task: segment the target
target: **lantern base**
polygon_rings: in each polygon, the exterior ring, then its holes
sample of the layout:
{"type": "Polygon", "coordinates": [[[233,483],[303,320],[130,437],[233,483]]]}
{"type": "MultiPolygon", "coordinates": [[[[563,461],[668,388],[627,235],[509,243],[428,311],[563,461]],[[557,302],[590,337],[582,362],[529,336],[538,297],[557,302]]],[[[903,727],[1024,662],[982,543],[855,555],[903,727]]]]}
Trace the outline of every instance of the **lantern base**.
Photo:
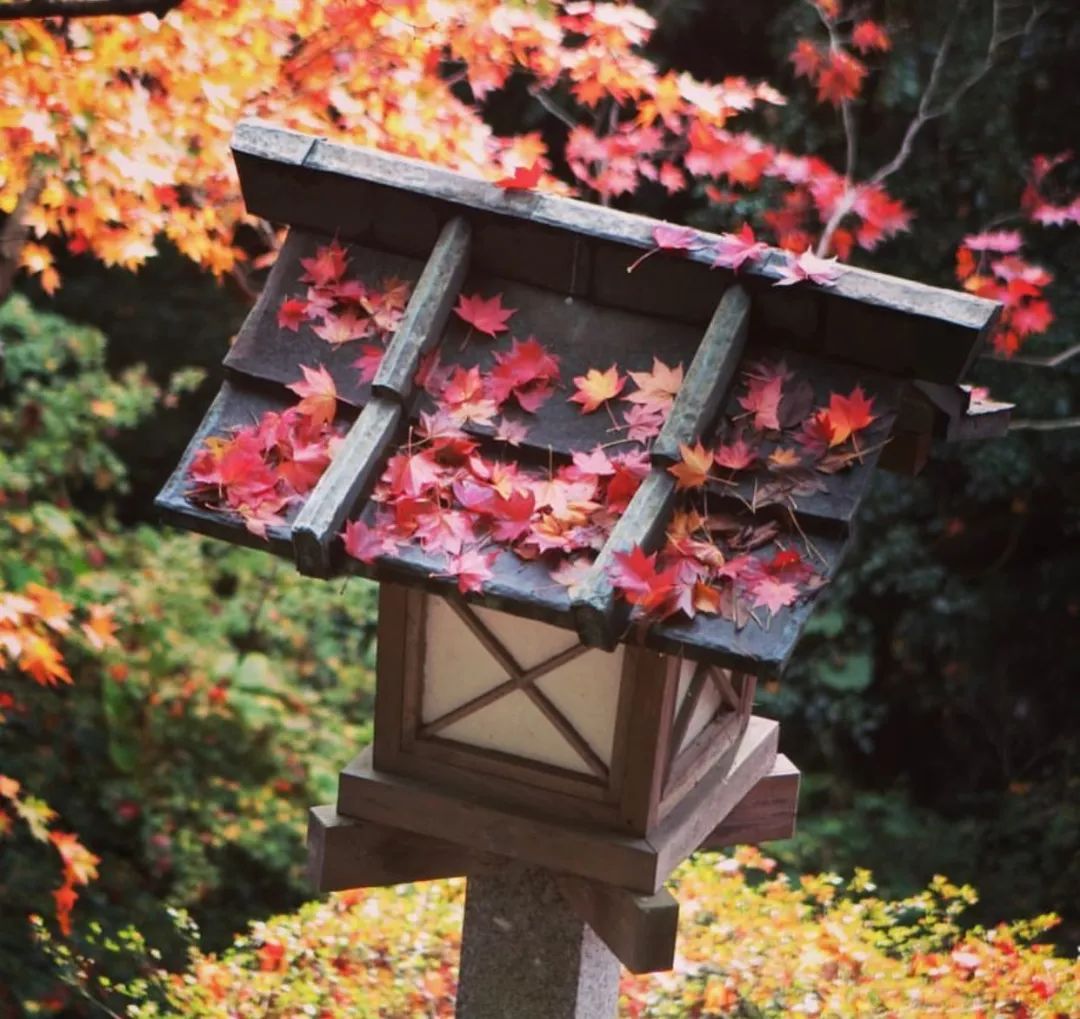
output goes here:
{"type": "MultiPolygon", "coordinates": [[[[778,722],[752,717],[733,760],[711,769],[648,837],[630,836],[600,825],[555,820],[484,802],[482,796],[464,794],[409,777],[375,770],[370,747],[346,767],[340,775],[337,814],[443,841],[452,845],[647,894],[656,893],[674,868],[706,841],[714,845],[712,833],[772,770],[777,758],[778,722]]],[[[783,837],[774,818],[771,831],[761,837],[783,837]]],[[[738,836],[749,838],[753,833],[749,827],[738,836]]]]}

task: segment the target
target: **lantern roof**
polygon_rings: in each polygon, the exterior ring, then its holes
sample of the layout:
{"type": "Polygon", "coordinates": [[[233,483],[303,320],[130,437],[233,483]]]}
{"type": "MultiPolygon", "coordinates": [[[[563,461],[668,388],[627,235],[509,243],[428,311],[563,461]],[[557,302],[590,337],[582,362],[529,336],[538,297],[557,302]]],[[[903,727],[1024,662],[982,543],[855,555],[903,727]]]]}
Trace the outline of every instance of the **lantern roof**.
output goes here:
{"type": "MultiPolygon", "coordinates": [[[[697,598],[683,561],[684,610],[634,623],[634,638],[660,650],[767,675],[783,668],[824,584],[835,572],[850,541],[855,514],[877,465],[909,471],[922,466],[931,438],[989,437],[1004,431],[1010,409],[958,384],[999,314],[994,302],[864,270],[809,262],[791,286],[793,255],[761,246],[737,271],[714,263],[727,238],[548,193],[509,189],[403,157],[342,145],[258,122],[243,122],[234,133],[233,150],[248,211],[290,228],[263,290],[225,359],[226,381],[156,503],[166,519],[181,526],[293,559],[302,572],[323,577],[354,573],[466,596],[500,610],[578,630],[587,643],[606,647],[629,637],[632,611],[619,594],[618,572],[635,548],[649,554],[670,540],[689,542],[714,574],[732,580],[697,598]],[[399,519],[418,491],[386,487],[386,465],[406,463],[445,407],[446,380],[490,386],[492,365],[506,365],[530,339],[559,366],[514,388],[505,378],[501,398],[456,414],[455,423],[475,447],[479,473],[511,469],[531,479],[528,511],[541,516],[543,478],[592,476],[607,503],[576,534],[528,544],[482,539],[483,578],[467,585],[447,564],[447,549],[399,519]],[[252,527],[242,505],[211,504],[195,492],[200,456],[245,428],[296,405],[295,386],[305,369],[329,373],[344,431],[328,468],[302,497],[284,500],[279,518],[252,527]],[[621,390],[590,405],[574,389],[610,367],[648,396],[626,402],[621,390]],[[339,534],[354,521],[381,540],[375,555],[345,556],[339,534]],[[586,552],[571,583],[552,579],[560,539],[586,552]],[[452,309],[465,295],[513,315],[474,325],[452,309]],[[684,455],[702,443],[711,464],[698,486],[679,476],[684,455]],[[755,580],[750,597],[735,597],[736,564],[755,580]],[[613,477],[633,476],[623,499],[612,496],[613,477]],[[633,440],[626,415],[637,407],[641,425],[633,440]],[[333,277],[333,295],[319,281],[333,277]]],[[[476,508],[467,479],[446,496],[457,513],[476,508]]],[[[473,480],[512,498],[488,475],[473,480]]]]}

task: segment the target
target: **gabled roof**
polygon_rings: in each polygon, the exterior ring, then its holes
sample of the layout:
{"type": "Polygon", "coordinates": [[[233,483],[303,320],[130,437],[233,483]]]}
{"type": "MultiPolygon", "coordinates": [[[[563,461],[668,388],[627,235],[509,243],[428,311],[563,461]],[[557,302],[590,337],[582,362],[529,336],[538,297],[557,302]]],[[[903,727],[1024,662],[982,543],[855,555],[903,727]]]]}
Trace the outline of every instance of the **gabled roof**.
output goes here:
{"type": "MultiPolygon", "coordinates": [[[[956,385],[998,315],[993,302],[857,269],[846,269],[831,286],[775,287],[789,256],[773,249],[738,274],[711,267],[713,236],[702,233],[696,251],[657,254],[626,271],[640,252],[654,247],[655,220],[536,192],[516,192],[400,157],[338,145],[271,126],[241,123],[232,143],[249,211],[292,227],[265,287],[226,359],[227,380],[157,503],[171,522],[295,559],[302,572],[324,576],[354,571],[447,592],[456,589],[442,556],[406,540],[368,565],[342,555],[337,535],[350,518],[374,525],[385,508],[370,498],[388,458],[409,445],[420,411],[432,408],[432,397],[416,384],[417,369],[435,349],[445,366],[483,366],[510,347],[510,335],[482,344],[469,341],[468,326],[450,311],[459,294],[501,294],[517,337],[536,335],[560,361],[563,388],[531,415],[510,405],[502,416],[529,426],[519,446],[498,443],[485,423],[465,420],[464,427],[492,458],[513,458],[526,471],[548,471],[611,441],[611,417],[586,413],[567,399],[569,379],[615,363],[621,371],[648,372],[656,359],[687,372],[660,436],[647,445],[652,467],[624,510],[611,521],[594,567],[572,592],[551,580],[550,564],[500,547],[490,579],[472,597],[502,610],[577,629],[588,642],[607,647],[626,634],[627,608],[613,595],[610,569],[616,552],[662,544],[677,496],[670,468],[683,442],[718,441],[745,419],[746,376],[763,363],[798,379],[805,407],[829,405],[830,395],[859,389],[873,401],[874,421],[862,446],[837,469],[814,475],[773,502],[758,496],[774,479],[765,457],[784,441],[782,430],[763,442],[759,464],[707,486],[700,509],[754,524],[773,519],[812,549],[820,580],[835,572],[850,538],[852,520],[889,435],[918,436],[929,429],[985,435],[1000,431],[1008,410],[976,402],[956,385]],[[353,422],[332,463],[303,504],[296,502],[263,539],[248,532],[239,518],[192,502],[189,468],[206,441],[296,402],[285,386],[297,381],[301,366],[324,366],[335,380],[341,419],[353,422]],[[354,366],[358,343],[327,344],[306,324],[293,331],[278,324],[281,302],[304,291],[302,263],[332,241],[343,245],[351,274],[367,285],[391,275],[409,282],[413,294],[372,382],[362,382],[354,366]],[[979,426],[964,426],[977,413],[979,426]]],[[[775,672],[785,664],[816,599],[809,591],[795,603],[750,622],[737,613],[671,617],[640,632],[650,646],[755,672],[775,672]]]]}

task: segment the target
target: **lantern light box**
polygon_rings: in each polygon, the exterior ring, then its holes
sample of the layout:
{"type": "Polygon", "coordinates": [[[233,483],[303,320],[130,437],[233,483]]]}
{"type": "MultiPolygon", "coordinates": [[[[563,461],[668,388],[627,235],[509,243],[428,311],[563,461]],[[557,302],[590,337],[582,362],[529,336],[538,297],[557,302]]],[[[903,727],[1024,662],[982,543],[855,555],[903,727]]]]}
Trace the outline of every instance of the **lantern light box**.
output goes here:
{"type": "Polygon", "coordinates": [[[343,146],[261,123],[240,124],[232,143],[248,210],[290,229],[263,291],[226,358],[226,381],[157,502],[165,518],[181,526],[284,556],[314,578],[361,574],[380,582],[374,743],[341,771],[337,805],[313,808],[309,840],[315,885],[330,889],[462,874],[509,858],[553,871],[567,897],[627,965],[639,971],[670,966],[677,906],[660,888],[675,866],[698,848],[786,836],[793,829],[798,772],[778,751],[778,725],[751,713],[757,677],[777,677],[851,540],[853,520],[876,466],[914,473],[926,459],[932,438],[986,438],[1003,432],[1010,410],[958,384],[998,313],[991,302],[849,267],[787,286],[794,257],[771,248],[736,271],[714,265],[721,237],[693,232],[678,251],[657,250],[658,221],[535,191],[513,191],[404,158],[343,146]],[[296,458],[290,491],[261,517],[204,464],[239,434],[261,422],[241,475],[280,437],[307,369],[332,379],[332,400],[303,439],[313,474],[296,458]],[[535,336],[544,356],[520,388],[461,396],[450,439],[424,463],[438,473],[448,457],[463,465],[452,481],[388,483],[431,436],[449,384],[475,386],[535,336]],[[649,595],[619,579],[631,556],[647,575],[672,544],[697,571],[677,611],[647,612],[649,595]],[[580,385],[609,366],[667,388],[635,438],[610,409],[619,387],[589,398],[580,385]],[[522,511],[476,549],[472,576],[429,531],[483,512],[495,495],[522,511]],[[821,414],[838,393],[869,409],[841,438],[821,414]],[[454,307],[499,295],[503,319],[479,332],[454,307]],[[346,555],[340,536],[352,527],[374,544],[359,555],[346,555]],[[569,542],[576,552],[570,579],[552,565],[569,542]],[[696,444],[718,453],[689,480],[696,444]],[[418,527],[411,515],[420,494],[436,519],[418,527]],[[758,585],[740,596],[738,575],[758,585]]]}

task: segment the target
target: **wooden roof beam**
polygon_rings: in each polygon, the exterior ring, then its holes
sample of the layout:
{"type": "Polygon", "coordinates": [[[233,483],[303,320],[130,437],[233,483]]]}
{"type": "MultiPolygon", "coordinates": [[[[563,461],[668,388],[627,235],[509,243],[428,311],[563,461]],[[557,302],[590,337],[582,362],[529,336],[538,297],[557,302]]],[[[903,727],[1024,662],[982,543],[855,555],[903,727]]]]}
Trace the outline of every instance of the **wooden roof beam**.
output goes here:
{"type": "Polygon", "coordinates": [[[751,302],[742,288],[735,285],[724,294],[708,326],[653,450],[653,467],[632,498],[625,513],[619,519],[577,593],[571,598],[574,619],[583,644],[610,649],[619,641],[625,611],[617,604],[610,574],[616,555],[637,546],[651,552],[659,544],[674,504],[676,483],[667,466],[680,458],[679,446],[696,442],[715,419],[745,347],[751,302]]]}
{"type": "Polygon", "coordinates": [[[391,450],[415,386],[414,379],[422,357],[440,338],[468,268],[471,231],[466,220],[457,216],[445,224],[404,312],[403,319],[388,347],[372,384],[373,399],[365,405],[295,520],[292,531],[296,568],[303,574],[324,577],[331,573],[331,546],[357,500],[372,487],[391,450]]]}

